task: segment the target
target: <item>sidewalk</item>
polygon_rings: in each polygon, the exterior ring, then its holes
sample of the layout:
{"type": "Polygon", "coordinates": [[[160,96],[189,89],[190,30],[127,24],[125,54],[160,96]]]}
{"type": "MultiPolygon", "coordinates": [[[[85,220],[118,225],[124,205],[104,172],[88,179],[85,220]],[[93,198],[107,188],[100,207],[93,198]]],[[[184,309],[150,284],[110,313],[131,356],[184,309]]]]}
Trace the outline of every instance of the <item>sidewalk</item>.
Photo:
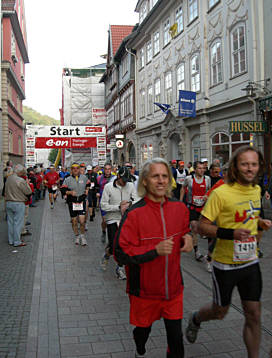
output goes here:
{"type": "MultiPolygon", "coordinates": [[[[114,272],[115,263],[111,260],[107,272],[102,272],[99,265],[104,246],[100,240],[100,217],[98,213],[93,223],[88,223],[87,241],[89,245],[85,247],[75,246],[67,207],[59,197],[54,210],[50,210],[48,201],[40,204],[38,208],[31,209],[31,221],[36,222],[34,240],[16,256],[18,260],[14,262],[14,254],[1,238],[1,247],[6,253],[1,258],[7,257],[6,262],[13,259],[9,266],[1,264],[2,277],[13,279],[14,290],[20,296],[26,295],[27,313],[23,312],[22,324],[17,327],[19,337],[19,342],[14,344],[14,350],[1,350],[9,334],[1,329],[6,334],[0,334],[0,358],[8,357],[31,358],[134,358],[134,343],[132,337],[132,328],[129,324],[128,299],[125,293],[125,282],[116,279],[114,272]],[[31,268],[35,273],[31,284],[31,268]],[[22,289],[24,279],[29,284],[22,289]],[[25,262],[18,261],[23,257],[25,262]],[[23,290],[28,291],[27,295],[23,290]]],[[[196,343],[192,345],[185,342],[186,358],[243,358],[247,357],[242,339],[243,317],[237,293],[235,293],[232,308],[224,321],[211,322],[204,324],[196,343]]],[[[211,300],[211,275],[206,272],[204,264],[196,262],[191,253],[182,256],[182,265],[185,284],[184,311],[184,327],[186,326],[189,313],[211,300]]],[[[268,358],[268,352],[272,344],[272,304],[271,266],[272,250],[271,233],[264,235],[262,246],[265,255],[261,261],[264,285],[263,300],[263,320],[261,358],[268,358]]],[[[163,321],[154,323],[147,347],[148,351],[147,358],[165,358],[166,340],[163,321]]],[[[12,296],[2,299],[1,314],[8,311],[4,306],[12,296]]],[[[200,245],[204,253],[207,243],[202,239],[200,245]]],[[[10,342],[15,341],[11,332],[10,342]]],[[[1,221],[1,235],[3,232],[3,226],[1,221]]],[[[13,312],[15,322],[17,314],[13,312]]],[[[10,302],[10,312],[13,307],[10,302]]]]}

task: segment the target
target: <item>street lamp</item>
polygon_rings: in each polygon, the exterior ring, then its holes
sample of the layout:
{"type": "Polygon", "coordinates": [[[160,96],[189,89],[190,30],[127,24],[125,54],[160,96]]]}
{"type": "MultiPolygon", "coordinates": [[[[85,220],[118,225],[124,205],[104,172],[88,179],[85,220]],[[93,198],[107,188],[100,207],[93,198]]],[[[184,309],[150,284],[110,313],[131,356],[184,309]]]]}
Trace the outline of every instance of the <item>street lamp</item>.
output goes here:
{"type": "Polygon", "coordinates": [[[262,80],[254,82],[255,81],[249,81],[246,87],[240,90],[245,91],[246,91],[246,96],[250,98],[256,97],[258,90],[260,93],[260,91],[265,95],[272,93],[272,91],[267,88],[267,87],[270,82],[270,78],[269,78],[262,80]],[[263,85],[258,82],[264,82],[264,85],[263,85]]]}

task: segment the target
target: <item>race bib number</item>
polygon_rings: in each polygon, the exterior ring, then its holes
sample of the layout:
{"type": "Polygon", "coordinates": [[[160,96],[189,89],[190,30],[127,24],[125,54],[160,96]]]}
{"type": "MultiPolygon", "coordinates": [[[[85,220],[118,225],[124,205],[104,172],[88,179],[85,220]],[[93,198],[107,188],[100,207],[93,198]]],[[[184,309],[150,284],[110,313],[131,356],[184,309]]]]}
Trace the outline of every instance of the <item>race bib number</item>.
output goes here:
{"type": "Polygon", "coordinates": [[[205,204],[205,200],[204,196],[193,196],[193,205],[198,206],[196,207],[201,207],[205,204]]]}
{"type": "Polygon", "coordinates": [[[176,179],[177,184],[183,185],[183,184],[185,180],[185,178],[177,178],[177,181],[176,179]]]}
{"type": "Polygon", "coordinates": [[[95,185],[95,184],[91,182],[90,185],[92,189],[95,185]]]}
{"type": "Polygon", "coordinates": [[[52,191],[53,189],[54,191],[58,189],[57,185],[53,185],[52,187],[52,191]]]}
{"type": "Polygon", "coordinates": [[[73,211],[82,211],[83,209],[83,203],[73,203],[73,211]]]}
{"type": "Polygon", "coordinates": [[[257,242],[255,237],[253,236],[251,237],[250,237],[246,240],[241,241],[239,240],[234,240],[234,251],[233,260],[234,262],[245,261],[251,261],[257,258],[256,250],[257,246],[257,242]]]}

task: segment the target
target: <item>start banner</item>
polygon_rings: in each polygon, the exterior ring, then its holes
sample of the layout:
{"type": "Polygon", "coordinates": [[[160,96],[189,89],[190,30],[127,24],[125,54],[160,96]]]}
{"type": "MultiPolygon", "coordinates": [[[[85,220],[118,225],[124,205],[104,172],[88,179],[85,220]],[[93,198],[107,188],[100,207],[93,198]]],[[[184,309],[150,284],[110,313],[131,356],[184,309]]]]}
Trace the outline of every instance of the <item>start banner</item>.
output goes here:
{"type": "Polygon", "coordinates": [[[41,126],[27,125],[27,131],[35,137],[61,138],[66,137],[76,137],[80,138],[85,137],[89,137],[106,136],[106,130],[105,126],[61,126],[56,125],[52,126],[41,126]]]}
{"type": "Polygon", "coordinates": [[[76,149],[87,148],[96,147],[97,145],[97,138],[95,137],[86,138],[64,137],[58,137],[54,138],[50,137],[36,137],[35,142],[35,148],[41,148],[39,149],[45,148],[49,149],[54,148],[78,148],[76,149]]]}

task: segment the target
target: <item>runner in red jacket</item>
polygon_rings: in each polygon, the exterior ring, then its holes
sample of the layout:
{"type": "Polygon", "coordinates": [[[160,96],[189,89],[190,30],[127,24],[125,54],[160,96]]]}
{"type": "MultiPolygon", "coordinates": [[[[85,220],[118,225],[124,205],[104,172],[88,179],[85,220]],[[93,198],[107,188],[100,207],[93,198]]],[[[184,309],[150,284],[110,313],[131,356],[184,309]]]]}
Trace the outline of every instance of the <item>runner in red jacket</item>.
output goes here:
{"type": "Polygon", "coordinates": [[[119,264],[125,264],[127,273],[127,292],[130,298],[130,323],[136,326],[133,332],[136,345],[136,352],[135,357],[144,357],[146,344],[153,322],[163,317],[167,333],[168,347],[167,358],[184,358],[184,350],[182,337],[181,320],[183,316],[183,282],[180,269],[180,251],[188,252],[192,250],[192,238],[189,234],[189,211],[183,203],[174,199],[170,199],[171,191],[172,174],[165,159],[157,158],[145,163],[142,169],[138,186],[138,195],[143,198],[130,208],[123,217],[114,244],[114,251],[115,257],[119,264]]]}

